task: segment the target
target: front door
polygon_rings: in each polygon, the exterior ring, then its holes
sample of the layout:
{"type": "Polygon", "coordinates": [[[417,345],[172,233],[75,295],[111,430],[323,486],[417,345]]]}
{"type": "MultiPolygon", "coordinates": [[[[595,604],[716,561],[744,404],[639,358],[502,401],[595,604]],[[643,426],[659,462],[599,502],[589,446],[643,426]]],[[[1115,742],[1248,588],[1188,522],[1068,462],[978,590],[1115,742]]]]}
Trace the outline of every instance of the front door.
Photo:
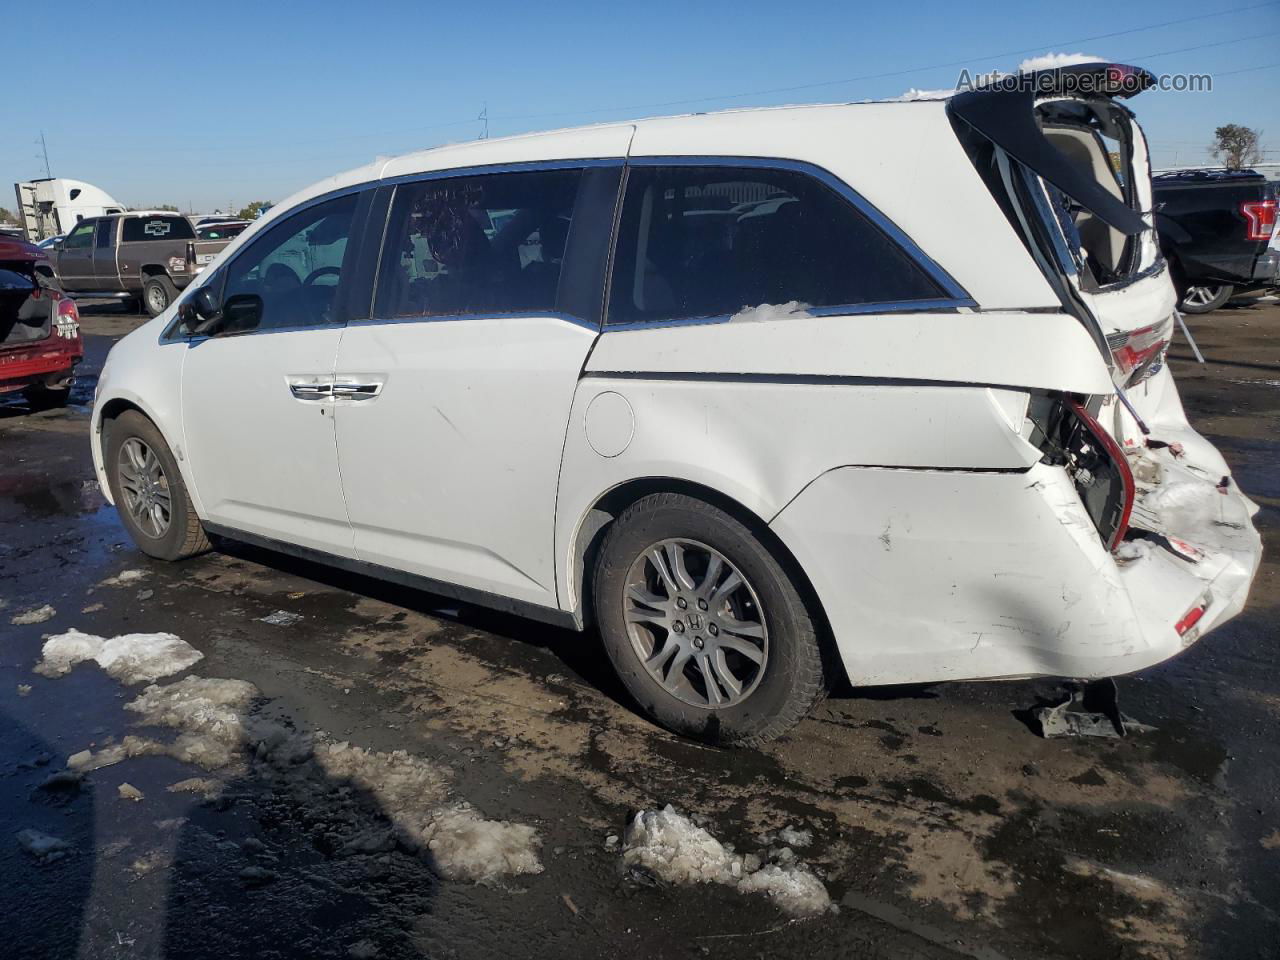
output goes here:
{"type": "Polygon", "coordinates": [[[434,179],[399,186],[391,206],[372,320],[349,323],[341,343],[334,387],[340,471],[360,559],[509,598],[556,607],[552,544],[557,480],[570,406],[582,365],[596,337],[604,261],[620,166],[545,170],[434,179]]]}
{"type": "Polygon", "coordinates": [[[94,289],[98,291],[118,291],[123,290],[116,261],[116,246],[113,234],[117,223],[124,222],[114,218],[103,218],[98,221],[95,235],[93,255],[94,289]]]}
{"type": "Polygon", "coordinates": [[[182,410],[186,449],[207,520],[216,525],[348,557],[355,555],[337,470],[333,417],[332,380],[342,327],[339,303],[357,197],[353,194],[315,204],[280,221],[249,244],[209,282],[222,287],[223,325],[214,336],[191,340],[182,372],[182,410]]]}
{"type": "Polygon", "coordinates": [[[88,291],[95,289],[96,280],[94,276],[93,259],[93,246],[95,234],[96,219],[81,221],[73,228],[59,248],[57,255],[57,269],[58,277],[63,289],[73,292],[88,291]]]}

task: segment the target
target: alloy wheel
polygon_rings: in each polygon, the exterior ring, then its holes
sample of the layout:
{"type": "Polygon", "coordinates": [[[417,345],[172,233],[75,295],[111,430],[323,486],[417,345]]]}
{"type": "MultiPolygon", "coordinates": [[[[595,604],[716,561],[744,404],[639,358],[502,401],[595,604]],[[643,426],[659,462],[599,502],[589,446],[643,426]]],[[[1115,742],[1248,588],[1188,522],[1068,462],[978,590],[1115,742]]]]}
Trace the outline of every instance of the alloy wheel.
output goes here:
{"type": "Polygon", "coordinates": [[[1183,297],[1183,303],[1192,306],[1209,306],[1219,297],[1222,286],[1192,286],[1187,289],[1183,297]]]}
{"type": "Polygon", "coordinates": [[[145,441],[132,436],[122,444],[118,457],[117,475],[126,510],[143,533],[155,539],[163,537],[170,525],[172,511],[170,486],[161,462],[153,449],[145,441]]]}
{"type": "Polygon", "coordinates": [[[678,700],[697,707],[720,709],[741,703],[754,691],[764,674],[770,650],[765,616],[756,592],[739,569],[719,551],[703,543],[686,539],[665,539],[643,551],[628,571],[624,600],[625,621],[632,648],[649,675],[678,700]]]}

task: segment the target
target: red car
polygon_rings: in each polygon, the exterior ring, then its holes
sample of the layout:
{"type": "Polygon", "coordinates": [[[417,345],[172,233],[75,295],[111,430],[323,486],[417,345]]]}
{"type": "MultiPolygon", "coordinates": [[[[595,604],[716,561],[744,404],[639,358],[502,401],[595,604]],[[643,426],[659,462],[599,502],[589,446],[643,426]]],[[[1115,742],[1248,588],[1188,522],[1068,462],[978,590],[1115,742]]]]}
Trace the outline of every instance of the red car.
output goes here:
{"type": "Polygon", "coordinates": [[[23,240],[0,238],[0,395],[22,390],[28,403],[37,410],[66,405],[69,397],[73,370],[84,354],[75,302],[51,285],[49,270],[38,271],[37,266],[47,266],[47,256],[43,250],[23,240]]]}

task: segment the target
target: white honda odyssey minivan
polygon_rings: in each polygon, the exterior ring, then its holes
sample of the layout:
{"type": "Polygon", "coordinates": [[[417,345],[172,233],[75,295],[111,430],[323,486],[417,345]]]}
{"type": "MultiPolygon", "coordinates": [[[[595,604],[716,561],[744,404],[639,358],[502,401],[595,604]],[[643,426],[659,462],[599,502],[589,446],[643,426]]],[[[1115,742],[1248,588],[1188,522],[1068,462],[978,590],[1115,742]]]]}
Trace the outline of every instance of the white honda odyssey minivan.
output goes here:
{"type": "Polygon", "coordinates": [[[91,427],[96,469],[136,544],[149,555],[175,561],[209,548],[208,534],[243,541],[551,622],[598,629],[606,652],[642,711],[674,731],[719,743],[758,743],[781,734],[805,714],[841,672],[855,685],[1039,676],[1102,677],[1139,670],[1171,657],[1241,609],[1262,550],[1248,501],[1219,453],[1189,426],[1164,358],[1175,322],[1173,288],[1153,230],[1147,143],[1122,100],[1152,84],[1150,73],[1121,65],[1091,64],[1032,74],[939,101],[788,107],[647,120],[450,146],[373,164],[315,185],[276,207],[231,244],[174,307],[115,346],[101,376],[91,427]]]}

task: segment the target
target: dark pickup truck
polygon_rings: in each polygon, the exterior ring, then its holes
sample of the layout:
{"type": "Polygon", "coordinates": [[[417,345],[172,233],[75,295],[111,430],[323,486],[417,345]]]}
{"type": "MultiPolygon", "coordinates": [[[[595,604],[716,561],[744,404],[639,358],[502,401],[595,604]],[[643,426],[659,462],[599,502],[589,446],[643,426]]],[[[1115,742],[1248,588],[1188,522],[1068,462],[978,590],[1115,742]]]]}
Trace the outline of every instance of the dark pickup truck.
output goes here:
{"type": "Polygon", "coordinates": [[[230,242],[229,238],[200,240],[191,222],[180,214],[165,212],[131,212],[83,219],[70,231],[50,259],[62,289],[76,298],[128,298],[140,300],[149,315],[156,316],[169,306],[179,292],[230,242]]]}
{"type": "Polygon", "coordinates": [[[1276,186],[1254,171],[1186,170],[1153,175],[1155,222],[1164,256],[1170,262],[1179,297],[1179,308],[1188,313],[1205,313],[1218,308],[1234,296],[1266,291],[1280,283],[1280,254],[1268,247],[1276,224],[1276,186]]]}

